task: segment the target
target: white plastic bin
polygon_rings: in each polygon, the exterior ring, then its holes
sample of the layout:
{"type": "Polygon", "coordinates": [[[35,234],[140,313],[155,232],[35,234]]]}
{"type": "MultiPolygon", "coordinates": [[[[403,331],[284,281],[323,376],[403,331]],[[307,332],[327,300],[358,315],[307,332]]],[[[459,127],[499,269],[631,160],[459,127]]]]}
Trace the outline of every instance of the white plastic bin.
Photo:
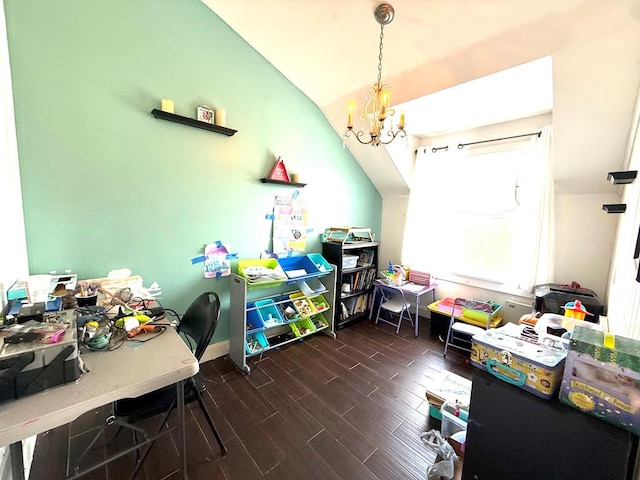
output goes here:
{"type": "Polygon", "coordinates": [[[453,412],[453,406],[448,402],[444,402],[440,410],[442,419],[441,420],[441,435],[445,439],[457,432],[466,431],[468,414],[465,410],[460,410],[460,416],[456,416],[453,412]]]}
{"type": "Polygon", "coordinates": [[[359,257],[355,255],[345,255],[343,256],[342,267],[345,269],[350,268],[354,268],[357,266],[357,262],[359,257]]]}

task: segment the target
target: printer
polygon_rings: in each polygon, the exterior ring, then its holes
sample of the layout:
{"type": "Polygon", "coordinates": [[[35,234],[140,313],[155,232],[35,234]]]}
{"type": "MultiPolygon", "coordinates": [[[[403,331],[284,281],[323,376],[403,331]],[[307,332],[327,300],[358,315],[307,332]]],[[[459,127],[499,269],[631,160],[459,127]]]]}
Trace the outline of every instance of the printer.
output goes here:
{"type": "Polygon", "coordinates": [[[535,311],[542,313],[551,313],[564,315],[564,310],[562,307],[568,303],[579,300],[588,312],[592,314],[585,317],[585,321],[599,323],[599,316],[604,315],[604,306],[600,301],[594,291],[583,287],[575,283],[569,284],[554,284],[550,283],[534,286],[534,292],[535,296],[534,307],[535,311]]]}

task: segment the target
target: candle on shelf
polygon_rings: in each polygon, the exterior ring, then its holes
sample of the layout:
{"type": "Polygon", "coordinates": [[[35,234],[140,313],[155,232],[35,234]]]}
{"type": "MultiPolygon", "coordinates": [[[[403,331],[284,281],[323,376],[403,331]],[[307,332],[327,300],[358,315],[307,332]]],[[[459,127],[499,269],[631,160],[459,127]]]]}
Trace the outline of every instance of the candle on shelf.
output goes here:
{"type": "Polygon", "coordinates": [[[226,127],[226,113],[225,109],[219,107],[215,109],[215,125],[224,127],[225,125],[226,127]]]}
{"type": "Polygon", "coordinates": [[[172,113],[174,113],[174,102],[171,100],[166,99],[162,99],[161,102],[161,110],[165,112],[172,113]]]}

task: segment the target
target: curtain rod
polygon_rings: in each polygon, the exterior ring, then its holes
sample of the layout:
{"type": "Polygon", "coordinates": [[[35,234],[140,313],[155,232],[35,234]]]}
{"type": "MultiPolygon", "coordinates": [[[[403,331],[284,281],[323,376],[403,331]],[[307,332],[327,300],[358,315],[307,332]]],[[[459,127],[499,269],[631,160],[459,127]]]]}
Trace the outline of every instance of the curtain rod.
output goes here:
{"type": "Polygon", "coordinates": [[[458,149],[462,149],[466,146],[485,143],[505,140],[524,137],[537,135],[539,138],[542,132],[538,131],[539,132],[534,132],[525,134],[506,137],[492,139],[474,142],[466,143],[462,143],[458,144],[458,149]]]}
{"type": "MultiPolygon", "coordinates": [[[[536,136],[540,137],[542,132],[540,131],[530,133],[518,135],[506,137],[492,139],[474,142],[466,143],[462,143],[458,144],[458,149],[462,149],[466,146],[485,143],[505,140],[524,137],[531,136],[536,136]]],[[[437,151],[442,150],[448,151],[448,145],[440,147],[434,147],[431,149],[432,153],[437,153],[437,151]]],[[[426,147],[423,147],[423,153],[426,153],[427,149],[426,147]]],[[[417,149],[415,153],[419,152],[417,149]]]]}

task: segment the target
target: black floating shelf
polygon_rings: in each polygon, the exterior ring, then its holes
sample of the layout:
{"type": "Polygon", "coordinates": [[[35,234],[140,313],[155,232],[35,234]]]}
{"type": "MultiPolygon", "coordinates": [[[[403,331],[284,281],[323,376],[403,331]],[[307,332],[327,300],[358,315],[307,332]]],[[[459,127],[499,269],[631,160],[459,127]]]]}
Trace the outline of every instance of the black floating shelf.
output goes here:
{"type": "Polygon", "coordinates": [[[151,112],[156,119],[160,119],[193,127],[223,134],[228,136],[232,136],[238,131],[232,129],[204,122],[191,118],[171,113],[156,109],[153,109],[151,112]]]}
{"type": "Polygon", "coordinates": [[[617,214],[624,213],[626,210],[626,204],[603,204],[602,209],[607,212],[605,213],[612,214],[617,214]]]}
{"type": "Polygon", "coordinates": [[[290,186],[301,187],[301,188],[306,186],[306,184],[304,183],[286,181],[267,178],[262,178],[259,180],[263,183],[267,183],[283,185],[290,186]]]}

